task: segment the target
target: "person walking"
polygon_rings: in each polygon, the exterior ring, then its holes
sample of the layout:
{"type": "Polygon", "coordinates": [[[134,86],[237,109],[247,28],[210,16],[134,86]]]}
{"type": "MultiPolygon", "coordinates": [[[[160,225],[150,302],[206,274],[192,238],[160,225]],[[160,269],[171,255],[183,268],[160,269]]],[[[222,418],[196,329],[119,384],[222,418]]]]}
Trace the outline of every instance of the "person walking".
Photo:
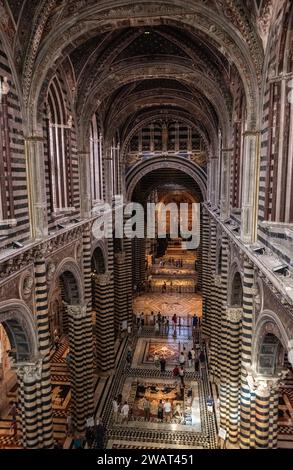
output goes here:
{"type": "Polygon", "coordinates": [[[17,403],[13,402],[10,411],[10,413],[12,417],[11,428],[14,437],[18,436],[17,435],[18,430],[17,423],[17,413],[18,413],[16,404],[17,403]]]}
{"type": "Polygon", "coordinates": [[[160,400],[158,406],[157,416],[158,420],[161,420],[159,421],[163,422],[163,417],[164,409],[163,405],[162,400],[160,400]]]}
{"type": "Polygon", "coordinates": [[[145,421],[149,421],[150,419],[150,402],[145,396],[143,405],[144,407],[144,419],[145,421]]]}

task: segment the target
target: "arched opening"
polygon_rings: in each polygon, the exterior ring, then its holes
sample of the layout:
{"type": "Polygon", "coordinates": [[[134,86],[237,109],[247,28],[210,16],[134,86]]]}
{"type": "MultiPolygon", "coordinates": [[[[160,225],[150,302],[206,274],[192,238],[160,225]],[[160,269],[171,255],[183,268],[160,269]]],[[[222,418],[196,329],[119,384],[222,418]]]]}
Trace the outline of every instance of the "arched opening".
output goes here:
{"type": "Polygon", "coordinates": [[[263,338],[259,346],[258,361],[258,372],[263,375],[268,376],[276,376],[278,372],[282,371],[284,367],[285,351],[283,346],[279,338],[272,333],[266,333],[263,338]]]}
{"type": "Polygon", "coordinates": [[[37,346],[33,322],[27,307],[20,306],[16,303],[13,305],[0,307],[0,417],[7,420],[9,422],[11,419],[10,411],[12,403],[19,403],[20,399],[18,378],[14,366],[16,364],[23,365],[31,363],[37,356],[37,346]]]}
{"type": "Polygon", "coordinates": [[[240,273],[237,271],[234,275],[232,282],[231,289],[230,307],[242,307],[243,305],[243,292],[242,281],[240,273]]]}

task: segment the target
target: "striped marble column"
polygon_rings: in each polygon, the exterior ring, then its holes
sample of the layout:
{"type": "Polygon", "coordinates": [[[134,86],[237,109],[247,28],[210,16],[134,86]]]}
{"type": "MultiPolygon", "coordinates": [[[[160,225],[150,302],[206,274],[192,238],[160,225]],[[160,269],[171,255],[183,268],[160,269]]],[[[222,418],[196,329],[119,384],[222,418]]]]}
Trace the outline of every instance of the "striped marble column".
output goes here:
{"type": "Polygon", "coordinates": [[[70,363],[70,373],[71,387],[72,411],[73,421],[75,429],[79,432],[84,432],[86,418],[92,413],[93,409],[88,410],[88,405],[93,399],[93,389],[88,389],[88,365],[86,362],[86,356],[84,353],[86,346],[86,339],[84,335],[86,330],[83,325],[88,322],[87,305],[67,305],[67,311],[69,323],[69,343],[72,359],[70,363]]]}
{"type": "Polygon", "coordinates": [[[252,420],[253,416],[251,413],[251,400],[252,398],[249,384],[247,378],[248,370],[251,366],[253,315],[253,293],[252,291],[254,279],[254,271],[253,266],[249,260],[245,257],[244,262],[243,295],[243,311],[242,324],[241,343],[242,347],[241,358],[241,386],[240,409],[240,448],[249,449],[254,443],[254,437],[251,432],[252,420]]]}
{"type": "Polygon", "coordinates": [[[222,280],[220,274],[214,274],[214,314],[215,332],[215,336],[213,342],[213,348],[215,353],[214,355],[212,367],[214,376],[216,381],[219,382],[220,376],[220,363],[219,363],[221,351],[221,338],[220,334],[221,330],[221,296],[222,280]]]}
{"type": "Polygon", "coordinates": [[[203,296],[202,319],[202,331],[205,336],[210,336],[210,324],[209,320],[210,308],[210,272],[209,253],[210,247],[209,224],[209,217],[207,212],[205,208],[203,208],[203,215],[202,238],[202,292],[203,296]]]}
{"type": "Polygon", "coordinates": [[[94,388],[94,345],[92,313],[92,289],[91,266],[91,224],[87,224],[83,232],[83,267],[84,289],[84,297],[86,308],[86,315],[83,322],[83,328],[84,346],[83,350],[84,364],[84,374],[85,378],[84,387],[86,390],[87,403],[86,405],[88,414],[93,416],[94,408],[94,402],[93,398],[94,388]]]}
{"type": "Polygon", "coordinates": [[[255,447],[258,449],[277,448],[278,429],[277,425],[278,417],[278,395],[279,379],[274,379],[272,380],[268,379],[264,380],[256,381],[255,400],[255,447]]]}
{"type": "Polygon", "coordinates": [[[229,427],[228,414],[228,408],[229,404],[228,397],[229,391],[228,387],[229,367],[227,360],[228,348],[227,350],[229,340],[228,336],[227,315],[227,295],[228,273],[228,256],[229,252],[228,239],[226,234],[222,234],[222,239],[221,285],[221,320],[220,343],[219,366],[216,372],[216,377],[220,374],[219,378],[220,380],[220,419],[221,427],[225,428],[228,432],[229,427]]]}
{"type": "MultiPolygon", "coordinates": [[[[114,331],[114,286],[113,273],[107,272],[104,274],[94,275],[95,293],[96,317],[96,338],[97,360],[97,367],[102,370],[108,370],[113,368],[115,356],[114,351],[114,344],[115,340],[114,331]]],[[[111,268],[113,268],[113,264],[111,264],[111,268]]]]}
{"type": "Polygon", "coordinates": [[[216,267],[216,257],[217,229],[215,220],[212,218],[210,221],[210,258],[209,256],[210,269],[212,274],[210,282],[210,286],[209,301],[210,305],[209,316],[210,336],[209,359],[210,363],[210,367],[214,372],[217,362],[217,356],[218,352],[216,346],[216,339],[218,335],[216,319],[217,315],[217,290],[215,277],[216,267]]]}
{"type": "Polygon", "coordinates": [[[42,383],[43,369],[42,359],[31,363],[16,364],[16,368],[19,385],[19,399],[20,421],[22,436],[22,444],[25,449],[34,449],[48,447],[52,447],[52,444],[48,445],[48,435],[42,434],[42,410],[43,406],[42,399],[42,383]]]}
{"type": "Polygon", "coordinates": [[[40,390],[41,398],[41,408],[39,405],[39,418],[38,416],[40,442],[42,447],[49,448],[53,446],[53,421],[52,398],[51,380],[50,359],[50,338],[49,325],[48,308],[47,289],[46,266],[44,255],[44,251],[41,249],[36,252],[34,265],[35,279],[35,294],[36,316],[37,330],[39,346],[39,353],[42,361],[40,390]]]}
{"type": "Polygon", "coordinates": [[[227,317],[227,333],[228,337],[227,346],[227,361],[229,369],[229,374],[227,378],[228,388],[228,400],[227,398],[228,406],[228,420],[229,426],[228,437],[230,442],[234,444],[238,442],[239,419],[240,385],[240,363],[241,359],[240,342],[242,312],[242,308],[227,307],[226,315],[227,317]]]}
{"type": "Polygon", "coordinates": [[[126,280],[128,273],[126,262],[126,256],[124,252],[114,254],[114,310],[115,312],[114,319],[115,335],[118,336],[120,330],[123,323],[128,320],[128,293],[126,287],[126,280]]]}
{"type": "Polygon", "coordinates": [[[200,242],[197,250],[196,269],[197,290],[197,292],[202,292],[202,243],[202,233],[203,221],[203,217],[202,212],[203,214],[203,207],[201,203],[200,216],[200,242]]]}
{"type": "Polygon", "coordinates": [[[126,230],[125,236],[123,244],[123,248],[125,255],[125,271],[124,290],[126,291],[127,305],[127,314],[128,326],[132,326],[132,269],[132,239],[128,236],[127,229],[126,230]]]}

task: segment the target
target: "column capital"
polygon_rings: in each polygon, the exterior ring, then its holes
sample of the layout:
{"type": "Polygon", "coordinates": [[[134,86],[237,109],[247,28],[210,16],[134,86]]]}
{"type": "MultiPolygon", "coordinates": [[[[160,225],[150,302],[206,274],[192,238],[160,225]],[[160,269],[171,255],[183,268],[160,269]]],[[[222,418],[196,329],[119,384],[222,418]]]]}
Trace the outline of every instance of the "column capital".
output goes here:
{"type": "Polygon", "coordinates": [[[243,136],[244,138],[247,137],[256,137],[260,135],[261,133],[261,131],[259,130],[247,130],[243,132],[243,136]]]}
{"type": "Polygon", "coordinates": [[[233,322],[238,322],[241,320],[243,312],[243,308],[241,307],[233,307],[227,306],[226,309],[226,314],[228,321],[233,322]]]}
{"type": "Polygon", "coordinates": [[[115,256],[115,260],[117,263],[118,264],[124,264],[125,260],[125,252],[119,252],[121,253],[117,253],[113,256],[115,256]]]}
{"type": "Polygon", "coordinates": [[[111,273],[109,272],[105,272],[107,273],[99,274],[94,274],[94,277],[96,284],[101,285],[99,286],[104,286],[109,285],[109,284],[111,280],[111,273]]]}
{"type": "Polygon", "coordinates": [[[247,381],[250,391],[256,394],[261,397],[267,397],[273,392],[278,390],[280,383],[287,376],[288,370],[279,371],[278,375],[269,377],[260,374],[255,371],[251,366],[246,366],[247,374],[247,381]]]}
{"type": "Polygon", "coordinates": [[[220,287],[222,284],[222,279],[220,274],[213,273],[214,282],[215,286],[220,287]]]}
{"type": "Polygon", "coordinates": [[[25,383],[33,383],[41,379],[42,371],[42,359],[39,359],[35,362],[16,363],[14,367],[16,368],[17,374],[25,383]]]}
{"type": "Polygon", "coordinates": [[[67,303],[67,309],[68,315],[69,315],[75,318],[82,318],[87,316],[87,306],[85,305],[68,305],[67,303]]]}

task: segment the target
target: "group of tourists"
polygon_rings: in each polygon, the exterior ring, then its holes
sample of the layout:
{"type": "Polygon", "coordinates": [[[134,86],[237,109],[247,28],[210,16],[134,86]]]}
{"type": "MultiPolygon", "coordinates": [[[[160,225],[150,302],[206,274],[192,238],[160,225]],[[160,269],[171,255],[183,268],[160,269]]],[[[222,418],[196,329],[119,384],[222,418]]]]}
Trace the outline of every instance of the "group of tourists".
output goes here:
{"type": "MultiPolygon", "coordinates": [[[[173,405],[168,398],[165,400],[160,399],[157,406],[157,419],[161,422],[170,422],[171,418],[179,418],[180,422],[183,417],[183,414],[180,403],[178,403],[173,405]]],[[[151,413],[151,402],[146,396],[143,401],[144,417],[144,421],[150,421],[151,413]]]]}
{"type": "Polygon", "coordinates": [[[120,394],[114,398],[112,402],[113,410],[113,420],[114,424],[123,424],[128,422],[130,413],[130,407],[127,401],[125,399],[123,402],[123,399],[122,394],[120,394]]]}
{"type": "Polygon", "coordinates": [[[178,259],[174,259],[173,257],[169,257],[168,259],[161,259],[159,265],[160,267],[164,267],[167,263],[169,266],[173,266],[177,268],[182,268],[183,266],[183,262],[182,258],[178,259]]]}

